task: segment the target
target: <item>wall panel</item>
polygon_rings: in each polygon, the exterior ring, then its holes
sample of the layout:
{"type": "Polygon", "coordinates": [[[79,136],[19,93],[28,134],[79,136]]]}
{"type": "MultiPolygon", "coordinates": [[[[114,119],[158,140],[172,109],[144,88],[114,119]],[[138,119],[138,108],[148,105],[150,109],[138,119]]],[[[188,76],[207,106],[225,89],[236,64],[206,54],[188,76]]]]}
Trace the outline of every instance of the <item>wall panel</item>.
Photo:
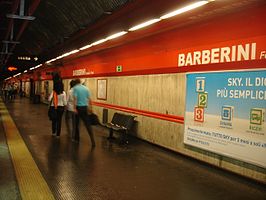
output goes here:
{"type": "MultiPolygon", "coordinates": [[[[129,43],[126,41],[120,45],[100,51],[90,52],[85,56],[70,59],[70,61],[65,61],[64,66],[58,67],[64,80],[65,85],[69,84],[70,78],[80,77],[85,84],[90,88],[92,95],[92,100],[97,103],[98,102],[113,106],[113,108],[109,109],[108,116],[109,122],[115,112],[122,112],[119,106],[128,108],[134,110],[148,111],[160,114],[165,114],[184,117],[185,107],[186,83],[185,72],[219,70],[217,71],[230,70],[238,70],[258,68],[266,68],[266,59],[260,58],[260,52],[265,51],[266,43],[266,37],[265,20],[266,14],[264,6],[255,7],[242,11],[237,11],[230,15],[218,16],[200,23],[167,30],[160,30],[160,33],[136,40],[129,43]],[[184,67],[178,67],[178,62],[177,60],[179,53],[185,53],[226,47],[231,48],[238,45],[252,44],[256,42],[256,59],[252,60],[246,60],[222,63],[211,63],[203,65],[202,64],[184,67]],[[98,100],[96,95],[97,93],[97,79],[107,78],[107,100],[98,100]],[[116,65],[123,65],[123,72],[116,72],[116,65]],[[80,70],[86,72],[78,76],[74,75],[74,70],[80,70]]],[[[211,164],[216,166],[260,181],[266,183],[266,169],[234,159],[220,155],[194,147],[188,146],[183,144],[184,124],[145,116],[136,113],[137,117],[137,132],[132,134],[147,141],[211,164]]],[[[94,105],[93,109],[99,116],[102,120],[102,111],[103,107],[94,105]]],[[[49,87],[51,90],[52,84],[50,80],[49,87]]]]}
{"type": "MultiPolygon", "coordinates": [[[[96,99],[97,89],[97,79],[103,78],[90,78],[86,79],[86,85],[90,88],[92,95],[92,100],[113,105],[117,105],[161,113],[167,113],[173,115],[184,115],[185,103],[185,73],[180,74],[145,75],[138,76],[104,77],[108,80],[107,91],[107,100],[105,101],[96,99]]],[[[184,125],[177,123],[139,115],[136,116],[137,125],[137,132],[131,134],[147,141],[183,154],[228,170],[260,181],[265,182],[266,178],[266,170],[262,168],[240,161],[193,147],[187,146],[183,144],[183,139],[184,125]]],[[[102,120],[102,107],[93,106],[94,111],[102,120]]],[[[109,109],[108,116],[109,122],[115,112],[123,112],[118,110],[109,109]]]]}

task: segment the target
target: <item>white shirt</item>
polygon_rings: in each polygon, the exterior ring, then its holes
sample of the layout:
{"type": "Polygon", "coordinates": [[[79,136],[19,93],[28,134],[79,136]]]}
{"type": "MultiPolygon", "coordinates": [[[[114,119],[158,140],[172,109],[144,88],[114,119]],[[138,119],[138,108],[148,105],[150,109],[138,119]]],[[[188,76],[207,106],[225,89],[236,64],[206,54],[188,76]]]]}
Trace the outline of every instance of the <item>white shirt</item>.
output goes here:
{"type": "Polygon", "coordinates": [[[68,91],[67,98],[67,110],[70,111],[74,112],[74,99],[73,92],[73,88],[72,88],[68,91]]]}
{"type": "MultiPolygon", "coordinates": [[[[63,90],[62,94],[56,96],[58,96],[58,105],[56,106],[66,106],[67,105],[66,94],[63,90]]],[[[48,100],[51,101],[53,96],[53,91],[50,95],[48,100]]],[[[54,106],[54,101],[52,101],[51,106],[54,106]]]]}

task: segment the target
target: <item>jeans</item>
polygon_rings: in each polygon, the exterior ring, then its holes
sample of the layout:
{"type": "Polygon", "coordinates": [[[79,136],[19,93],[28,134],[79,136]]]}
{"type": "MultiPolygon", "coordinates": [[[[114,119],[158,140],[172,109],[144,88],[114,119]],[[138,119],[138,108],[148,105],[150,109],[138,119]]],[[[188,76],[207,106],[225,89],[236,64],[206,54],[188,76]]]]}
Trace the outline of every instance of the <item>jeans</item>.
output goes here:
{"type": "MultiPolygon", "coordinates": [[[[94,134],[93,133],[91,125],[89,120],[88,111],[87,112],[88,107],[86,106],[78,106],[76,107],[78,114],[78,118],[77,116],[78,120],[80,117],[82,121],[83,121],[88,133],[90,137],[92,146],[95,146],[94,134]]],[[[79,136],[78,134],[78,138],[75,139],[79,139],[79,136]]]]}
{"type": "Polygon", "coordinates": [[[61,131],[61,127],[62,117],[64,111],[64,107],[62,106],[58,106],[56,110],[57,112],[57,118],[54,120],[52,120],[52,133],[58,135],[56,136],[60,136],[61,131]]]}

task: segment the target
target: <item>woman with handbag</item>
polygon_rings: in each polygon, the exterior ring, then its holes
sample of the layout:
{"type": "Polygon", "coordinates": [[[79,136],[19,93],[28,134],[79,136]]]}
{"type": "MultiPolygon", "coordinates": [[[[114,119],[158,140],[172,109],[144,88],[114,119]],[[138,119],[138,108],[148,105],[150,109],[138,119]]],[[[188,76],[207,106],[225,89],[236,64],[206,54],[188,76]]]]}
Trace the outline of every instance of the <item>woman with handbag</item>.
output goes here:
{"type": "Polygon", "coordinates": [[[58,137],[60,136],[61,130],[61,126],[62,118],[64,111],[65,107],[67,104],[66,98],[66,94],[64,90],[64,87],[62,81],[59,81],[54,83],[54,87],[53,91],[50,95],[49,97],[50,105],[50,109],[53,110],[54,108],[54,115],[55,116],[51,117],[52,125],[52,135],[56,135],[58,137]]]}

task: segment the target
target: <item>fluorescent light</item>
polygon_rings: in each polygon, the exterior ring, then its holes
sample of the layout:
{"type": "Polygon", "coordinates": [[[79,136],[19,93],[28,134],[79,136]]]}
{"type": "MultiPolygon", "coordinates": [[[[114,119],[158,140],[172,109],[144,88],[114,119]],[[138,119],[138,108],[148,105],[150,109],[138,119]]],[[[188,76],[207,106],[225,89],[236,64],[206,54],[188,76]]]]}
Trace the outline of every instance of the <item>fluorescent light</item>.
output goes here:
{"type": "Polygon", "coordinates": [[[22,73],[26,73],[28,71],[26,70],[22,73]]]}
{"type": "Polygon", "coordinates": [[[142,28],[150,25],[160,21],[162,19],[153,19],[148,21],[135,26],[129,29],[129,31],[134,31],[142,28]]]}
{"type": "Polygon", "coordinates": [[[34,69],[38,68],[42,66],[42,64],[40,64],[36,66],[35,65],[34,69]]]}
{"type": "Polygon", "coordinates": [[[63,55],[56,57],[55,60],[59,59],[63,57],[63,55]]]}
{"type": "Polygon", "coordinates": [[[93,46],[90,44],[85,46],[84,46],[79,49],[80,50],[84,50],[89,48],[93,46]]]}
{"type": "Polygon", "coordinates": [[[108,40],[104,39],[100,39],[102,40],[99,40],[91,44],[93,46],[100,44],[108,40]]]}
{"type": "Polygon", "coordinates": [[[61,55],[48,61],[45,62],[48,63],[49,63],[59,59],[70,55],[76,53],[80,51],[79,49],[74,49],[76,50],[73,50],[64,54],[61,55]]]}
{"type": "Polygon", "coordinates": [[[80,48],[79,50],[84,50],[89,48],[93,46],[95,46],[102,43],[107,42],[105,41],[110,40],[121,36],[127,34],[125,33],[129,33],[125,31],[122,31],[107,37],[107,38],[102,39],[92,43],[93,44],[90,44],[80,48]]]}
{"type": "Polygon", "coordinates": [[[123,31],[121,32],[119,32],[107,37],[106,40],[110,40],[124,35],[128,33],[129,32],[123,31]]]}
{"type": "Polygon", "coordinates": [[[21,73],[17,73],[19,74],[14,75],[14,77],[21,75],[21,73]]]}
{"type": "Polygon", "coordinates": [[[194,3],[179,9],[175,11],[169,13],[160,17],[160,19],[166,19],[177,15],[188,11],[199,7],[204,5],[210,2],[208,1],[200,1],[195,3],[194,3]]]}
{"type": "Polygon", "coordinates": [[[28,70],[32,70],[36,68],[34,67],[33,67],[28,70]]]}
{"type": "Polygon", "coordinates": [[[62,55],[61,56],[61,57],[65,57],[78,52],[80,51],[77,49],[72,51],[71,51],[62,55]]]}
{"type": "Polygon", "coordinates": [[[56,60],[56,58],[54,58],[48,61],[46,61],[46,63],[50,63],[56,60]]]}

